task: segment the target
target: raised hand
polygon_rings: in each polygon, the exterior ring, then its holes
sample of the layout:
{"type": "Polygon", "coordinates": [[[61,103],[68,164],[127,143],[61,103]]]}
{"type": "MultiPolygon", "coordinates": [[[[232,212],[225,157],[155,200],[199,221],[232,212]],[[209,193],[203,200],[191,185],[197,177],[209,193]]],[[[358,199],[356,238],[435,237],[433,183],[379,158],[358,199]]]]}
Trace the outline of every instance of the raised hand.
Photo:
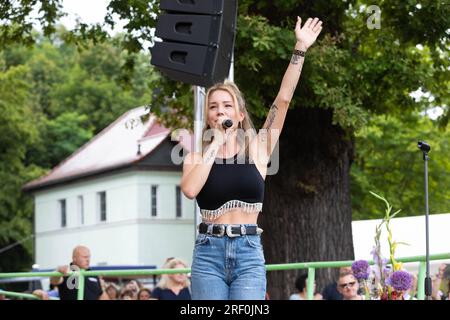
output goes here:
{"type": "Polygon", "coordinates": [[[306,51],[316,40],[322,29],[322,22],[317,18],[311,19],[313,18],[308,18],[302,28],[301,25],[301,18],[297,16],[297,22],[295,28],[295,33],[297,41],[301,43],[306,51]]]}

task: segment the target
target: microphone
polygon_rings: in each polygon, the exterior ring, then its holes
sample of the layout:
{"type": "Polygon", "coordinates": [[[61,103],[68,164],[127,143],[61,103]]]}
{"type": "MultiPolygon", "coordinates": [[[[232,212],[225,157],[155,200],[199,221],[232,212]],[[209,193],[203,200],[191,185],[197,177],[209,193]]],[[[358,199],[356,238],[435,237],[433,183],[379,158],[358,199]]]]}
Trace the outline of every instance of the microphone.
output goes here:
{"type": "Polygon", "coordinates": [[[429,152],[431,148],[430,145],[423,141],[419,141],[418,144],[418,148],[422,150],[422,152],[426,152],[425,153],[429,152]]]}
{"type": "Polygon", "coordinates": [[[222,122],[222,126],[224,129],[228,129],[228,128],[232,127],[233,123],[231,119],[227,119],[222,122]]]}

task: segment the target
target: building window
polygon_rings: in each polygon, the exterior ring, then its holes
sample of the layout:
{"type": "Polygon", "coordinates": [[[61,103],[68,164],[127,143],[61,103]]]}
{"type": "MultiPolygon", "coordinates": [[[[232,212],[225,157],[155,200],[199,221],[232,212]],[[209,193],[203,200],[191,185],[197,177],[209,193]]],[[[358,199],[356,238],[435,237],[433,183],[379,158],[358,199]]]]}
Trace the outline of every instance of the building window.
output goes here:
{"type": "Polygon", "coordinates": [[[181,190],[180,186],[176,186],[176,216],[177,218],[181,218],[182,216],[182,201],[181,190]]]}
{"type": "Polygon", "coordinates": [[[77,199],[77,207],[78,213],[79,225],[84,225],[84,201],[83,196],[78,196],[77,199]]]}
{"type": "Polygon", "coordinates": [[[106,192],[103,191],[98,193],[98,203],[99,217],[100,221],[105,221],[107,220],[107,216],[106,197],[106,192]]]}
{"type": "Polygon", "coordinates": [[[156,185],[152,185],[151,188],[151,215],[152,217],[156,217],[157,215],[157,196],[158,186],[156,185]]]}
{"type": "Polygon", "coordinates": [[[61,221],[61,227],[63,227],[63,228],[67,226],[67,222],[66,205],[66,200],[64,199],[60,200],[59,201],[59,205],[61,221]]]}

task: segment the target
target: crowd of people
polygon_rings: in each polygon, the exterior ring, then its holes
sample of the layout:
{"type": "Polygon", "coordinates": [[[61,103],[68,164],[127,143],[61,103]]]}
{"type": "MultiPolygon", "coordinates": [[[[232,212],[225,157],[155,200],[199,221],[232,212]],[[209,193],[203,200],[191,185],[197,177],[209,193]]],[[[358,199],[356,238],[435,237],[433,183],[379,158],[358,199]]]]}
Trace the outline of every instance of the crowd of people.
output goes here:
{"type": "MultiPolygon", "coordinates": [[[[84,300],[190,300],[190,282],[188,276],[184,273],[171,273],[161,275],[159,282],[153,287],[143,285],[138,279],[132,279],[122,284],[122,281],[108,282],[101,277],[95,276],[85,276],[84,300]]],[[[43,300],[47,300],[53,297],[63,300],[76,300],[78,291],[75,277],[69,275],[69,271],[76,271],[80,269],[86,270],[90,270],[90,262],[91,254],[89,248],[82,246],[76,246],[73,251],[72,260],[69,265],[60,266],[55,270],[63,275],[50,278],[50,290],[45,290],[39,289],[33,291],[33,294],[43,300]]],[[[169,257],[165,262],[162,269],[184,269],[189,267],[183,260],[173,257],[169,257]]]]}
{"type": "MultiPolygon", "coordinates": [[[[93,276],[87,276],[85,280],[84,300],[191,300],[191,286],[189,274],[181,272],[175,273],[162,274],[156,284],[149,285],[142,283],[137,279],[106,281],[101,277],[93,276]]],[[[53,297],[63,300],[77,300],[77,288],[74,281],[68,274],[70,270],[89,270],[91,253],[88,247],[78,246],[73,249],[72,260],[69,265],[60,266],[55,269],[62,275],[50,278],[50,286],[48,290],[37,289],[31,293],[43,300],[48,300],[53,297]]],[[[336,281],[327,284],[320,293],[316,289],[316,284],[314,281],[313,300],[365,300],[361,290],[359,282],[353,274],[351,267],[340,267],[336,281]]],[[[450,265],[444,263],[439,266],[438,272],[432,276],[432,300],[450,300],[450,265]]],[[[302,271],[296,279],[291,289],[289,300],[307,300],[308,275],[302,271]]],[[[171,257],[166,259],[161,269],[185,269],[190,267],[182,259],[171,257]]],[[[413,285],[404,295],[404,299],[417,299],[417,276],[415,276],[413,285]]],[[[5,295],[0,295],[0,300],[6,299],[5,295]]],[[[268,294],[265,299],[269,299],[268,294]]]]}
{"type": "MultiPolygon", "coordinates": [[[[337,280],[330,283],[324,287],[321,293],[316,292],[315,283],[313,300],[362,300],[366,299],[359,282],[353,273],[351,267],[340,267],[337,280]]],[[[432,290],[431,299],[436,300],[450,300],[450,264],[442,263],[439,267],[437,274],[431,276],[432,282],[432,290]]],[[[307,274],[303,273],[296,280],[295,284],[296,292],[289,297],[290,300],[306,300],[307,296],[307,274]]],[[[417,300],[418,276],[413,273],[413,281],[411,287],[403,293],[403,300],[417,300]]]]}

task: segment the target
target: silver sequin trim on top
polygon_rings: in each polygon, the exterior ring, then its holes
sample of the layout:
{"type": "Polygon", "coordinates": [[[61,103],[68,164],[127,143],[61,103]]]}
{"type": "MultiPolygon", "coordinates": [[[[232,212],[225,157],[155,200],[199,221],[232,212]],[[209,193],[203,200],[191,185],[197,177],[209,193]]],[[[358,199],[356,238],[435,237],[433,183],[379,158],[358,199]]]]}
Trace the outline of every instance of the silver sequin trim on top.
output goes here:
{"type": "Polygon", "coordinates": [[[214,220],[231,210],[238,208],[242,208],[244,212],[251,213],[261,212],[263,203],[248,203],[243,201],[237,200],[230,200],[217,209],[211,210],[201,209],[201,212],[203,220],[213,221],[214,220]]]}

